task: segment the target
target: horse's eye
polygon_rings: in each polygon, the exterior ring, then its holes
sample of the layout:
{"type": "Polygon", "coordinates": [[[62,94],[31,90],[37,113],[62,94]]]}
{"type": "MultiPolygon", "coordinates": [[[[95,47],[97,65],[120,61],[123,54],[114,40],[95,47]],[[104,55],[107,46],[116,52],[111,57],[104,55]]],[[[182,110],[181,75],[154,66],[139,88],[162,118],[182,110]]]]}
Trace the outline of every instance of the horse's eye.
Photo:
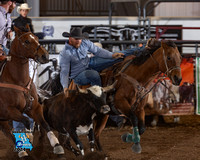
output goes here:
{"type": "Polygon", "coordinates": [[[168,56],[167,55],[167,60],[171,60],[172,59],[168,56]]]}
{"type": "Polygon", "coordinates": [[[25,40],[26,45],[27,44],[29,44],[31,43],[27,40],[25,40]]]}

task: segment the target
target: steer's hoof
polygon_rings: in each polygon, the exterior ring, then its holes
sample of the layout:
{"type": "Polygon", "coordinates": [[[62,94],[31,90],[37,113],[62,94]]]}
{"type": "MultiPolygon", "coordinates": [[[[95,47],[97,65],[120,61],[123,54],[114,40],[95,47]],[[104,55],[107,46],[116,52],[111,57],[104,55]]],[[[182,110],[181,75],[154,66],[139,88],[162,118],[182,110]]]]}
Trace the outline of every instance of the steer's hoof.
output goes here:
{"type": "Polygon", "coordinates": [[[133,152],[137,153],[141,153],[142,149],[140,143],[135,143],[132,147],[133,152]]]}
{"type": "Polygon", "coordinates": [[[53,153],[56,154],[64,154],[64,149],[63,148],[60,144],[56,144],[53,150],[53,153]]]}
{"type": "Polygon", "coordinates": [[[122,135],[121,138],[123,142],[127,142],[128,143],[133,142],[132,139],[132,134],[128,133],[126,133],[122,135]]]}
{"type": "Polygon", "coordinates": [[[18,152],[18,157],[21,158],[29,156],[27,155],[29,154],[25,151],[22,151],[18,152]]]}

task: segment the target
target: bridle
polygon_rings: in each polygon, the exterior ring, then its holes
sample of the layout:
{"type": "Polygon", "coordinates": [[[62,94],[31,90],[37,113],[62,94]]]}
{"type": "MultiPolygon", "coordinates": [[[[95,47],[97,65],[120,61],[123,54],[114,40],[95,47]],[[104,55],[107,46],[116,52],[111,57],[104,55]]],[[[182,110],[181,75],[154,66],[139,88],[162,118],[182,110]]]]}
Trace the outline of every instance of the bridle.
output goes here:
{"type": "MultiPolygon", "coordinates": [[[[178,66],[176,66],[169,68],[165,57],[165,51],[164,48],[162,53],[163,55],[163,59],[165,66],[166,70],[164,74],[168,75],[166,76],[169,77],[169,75],[170,75],[172,71],[178,69],[176,70],[180,70],[182,69],[178,66]]],[[[159,62],[154,59],[152,55],[150,56],[154,62],[158,65],[159,70],[160,70],[160,66],[159,62]]]]}
{"type": "MultiPolygon", "coordinates": [[[[23,47],[27,49],[32,50],[31,48],[28,48],[26,44],[24,44],[26,43],[22,41],[22,38],[28,34],[31,34],[30,37],[31,35],[32,37],[32,32],[28,31],[30,32],[27,32],[23,34],[18,37],[19,42],[21,43],[23,47]]],[[[36,55],[38,51],[41,46],[35,39],[34,36],[33,38],[37,43],[38,44],[36,48],[36,49],[32,47],[35,51],[34,52],[33,54],[36,55]]],[[[28,62],[28,58],[23,56],[12,53],[13,56],[23,59],[26,59],[28,62]]],[[[37,63],[38,62],[36,58],[34,59],[37,63]]]]}
{"type": "MultiPolygon", "coordinates": [[[[34,66],[34,72],[32,76],[32,78],[30,78],[28,83],[25,87],[18,85],[6,83],[1,83],[0,81],[0,87],[4,88],[8,88],[16,90],[23,92],[26,97],[28,98],[29,104],[33,104],[32,103],[34,99],[31,95],[31,92],[33,80],[35,75],[35,71],[36,71],[38,65],[34,66]]],[[[27,48],[27,47],[21,39],[22,38],[26,35],[31,33],[32,32],[27,32],[18,37],[18,39],[23,46],[23,47],[27,48]]],[[[12,56],[22,59],[24,59],[27,61],[24,63],[28,63],[29,61],[30,60],[26,57],[18,55],[12,53],[12,56]]],[[[35,51],[34,52],[35,55],[37,53],[40,46],[39,42],[38,45],[35,51]]],[[[32,105],[29,105],[29,106],[25,108],[25,110],[30,109],[31,109],[30,106],[32,105]]]]}
{"type": "MultiPolygon", "coordinates": [[[[160,77],[156,83],[151,87],[149,88],[151,89],[146,89],[145,86],[149,83],[147,82],[144,86],[140,86],[139,82],[133,78],[127,75],[126,75],[125,79],[127,79],[130,83],[131,81],[133,85],[138,91],[138,92],[136,96],[136,100],[132,106],[131,104],[131,110],[134,111],[137,107],[138,105],[149,92],[152,91],[152,90],[157,84],[158,83],[163,79],[166,77],[164,76],[160,77]]],[[[167,62],[167,61],[165,57],[165,50],[163,49],[162,55],[163,53],[163,58],[166,69],[165,73],[169,78],[169,73],[170,75],[172,71],[177,69],[181,70],[182,69],[178,66],[176,66],[169,68],[167,62]]],[[[133,60],[132,60],[128,62],[121,70],[119,74],[123,74],[124,70],[130,65],[133,60]]],[[[159,72],[160,70],[160,66],[159,62],[155,60],[151,54],[150,55],[150,56],[154,62],[158,67],[159,72]]],[[[156,74],[158,74],[157,72],[156,74]]],[[[154,76],[153,74],[152,76],[154,76]]],[[[160,73],[161,75],[161,72],[160,73]]]]}

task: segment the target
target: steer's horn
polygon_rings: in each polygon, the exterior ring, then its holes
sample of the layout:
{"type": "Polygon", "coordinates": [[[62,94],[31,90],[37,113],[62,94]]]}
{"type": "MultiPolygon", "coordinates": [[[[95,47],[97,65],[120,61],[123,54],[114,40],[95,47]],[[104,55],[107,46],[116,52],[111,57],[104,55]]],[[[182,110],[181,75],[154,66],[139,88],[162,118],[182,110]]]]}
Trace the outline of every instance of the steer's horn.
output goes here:
{"type": "Polygon", "coordinates": [[[88,93],[87,89],[82,89],[77,86],[79,92],[82,93],[87,94],[88,93]]]}
{"type": "Polygon", "coordinates": [[[108,92],[114,88],[117,83],[117,79],[112,85],[105,87],[103,87],[103,92],[108,92]]]}

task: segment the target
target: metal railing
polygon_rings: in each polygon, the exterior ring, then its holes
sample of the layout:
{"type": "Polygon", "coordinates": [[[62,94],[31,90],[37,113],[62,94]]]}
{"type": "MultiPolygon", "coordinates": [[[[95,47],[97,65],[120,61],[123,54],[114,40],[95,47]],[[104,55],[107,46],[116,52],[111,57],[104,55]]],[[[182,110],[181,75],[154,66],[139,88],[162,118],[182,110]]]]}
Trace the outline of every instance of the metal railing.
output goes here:
{"type": "MultiPolygon", "coordinates": [[[[175,40],[174,42],[176,43],[178,47],[184,47],[195,48],[195,54],[189,53],[187,55],[195,57],[200,57],[200,54],[198,50],[200,47],[200,40],[175,40]]],[[[50,53],[51,54],[59,54],[56,50],[56,45],[64,45],[66,43],[66,39],[57,39],[47,40],[43,39],[45,40],[39,40],[40,44],[42,44],[50,53]],[[50,48],[50,46],[55,46],[52,48],[50,48]],[[49,46],[49,50],[48,48],[49,46]]],[[[148,41],[144,40],[130,41],[118,41],[108,40],[104,41],[98,40],[103,46],[106,45],[110,45],[112,46],[125,44],[123,45],[131,45],[144,44],[148,41]]],[[[95,40],[90,38],[91,41],[96,42],[97,42],[96,38],[95,40]]]]}

